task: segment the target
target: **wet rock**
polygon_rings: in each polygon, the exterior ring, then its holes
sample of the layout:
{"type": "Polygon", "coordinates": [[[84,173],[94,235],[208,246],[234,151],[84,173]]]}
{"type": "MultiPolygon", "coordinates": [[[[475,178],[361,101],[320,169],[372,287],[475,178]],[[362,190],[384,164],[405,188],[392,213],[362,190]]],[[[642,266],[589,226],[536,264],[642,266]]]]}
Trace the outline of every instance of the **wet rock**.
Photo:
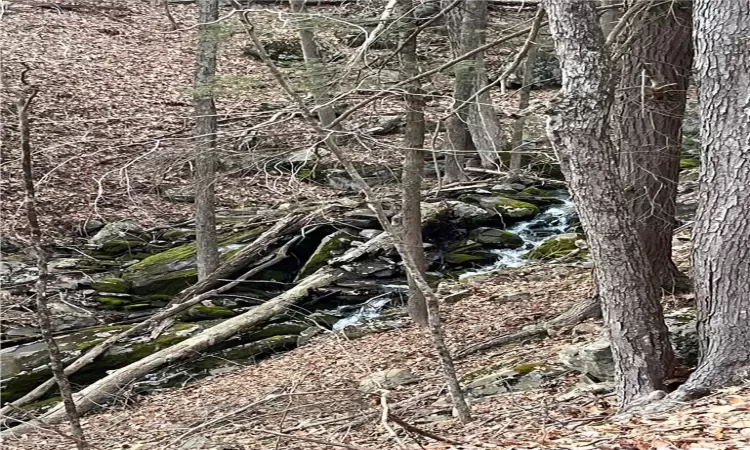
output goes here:
{"type": "Polygon", "coordinates": [[[436,223],[443,223],[447,222],[454,225],[469,227],[478,226],[483,224],[491,219],[493,215],[484,209],[472,204],[459,201],[448,200],[435,203],[428,203],[424,202],[421,204],[422,222],[424,226],[436,223]]]}
{"type": "Polygon", "coordinates": [[[538,260],[553,259],[566,256],[578,248],[576,243],[581,238],[575,233],[566,233],[551,238],[529,252],[529,253],[525,255],[525,258],[533,260],[538,260]]]}
{"type": "Polygon", "coordinates": [[[297,346],[300,347],[304,346],[312,340],[312,338],[323,333],[322,329],[318,327],[308,327],[300,333],[297,339],[297,346]]]}
{"type": "Polygon", "coordinates": [[[497,255],[490,251],[483,249],[482,245],[472,241],[463,241],[450,247],[443,256],[445,263],[461,266],[491,263],[497,259],[497,255]]]}
{"type": "Polygon", "coordinates": [[[418,381],[410,369],[404,368],[395,368],[372,373],[360,381],[359,388],[362,392],[369,393],[375,392],[381,389],[392,389],[399,386],[413,383],[418,381]]]}
{"type": "Polygon", "coordinates": [[[469,235],[469,239],[478,243],[495,248],[518,248],[523,246],[523,239],[516,234],[505,230],[495,228],[481,227],[472,231],[469,235]]]}
{"type": "Polygon", "coordinates": [[[0,253],[9,254],[19,252],[21,247],[14,241],[6,237],[0,237],[0,253]]]}
{"type": "Polygon", "coordinates": [[[523,201],[538,206],[546,206],[558,204],[564,204],[565,202],[556,196],[554,192],[533,187],[528,187],[517,193],[506,194],[506,197],[516,200],[523,201]]]}
{"type": "Polygon", "coordinates": [[[521,220],[524,219],[530,219],[538,215],[540,211],[538,207],[530,203],[505,197],[483,197],[479,198],[479,203],[482,207],[492,211],[496,211],[501,214],[504,218],[521,220]]]}

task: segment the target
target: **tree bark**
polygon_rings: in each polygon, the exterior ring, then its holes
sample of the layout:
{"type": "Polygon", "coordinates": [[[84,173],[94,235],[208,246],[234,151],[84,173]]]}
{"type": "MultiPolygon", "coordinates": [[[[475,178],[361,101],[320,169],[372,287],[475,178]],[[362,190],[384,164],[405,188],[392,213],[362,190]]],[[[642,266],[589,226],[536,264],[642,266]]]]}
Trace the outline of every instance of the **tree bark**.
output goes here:
{"type": "MultiPolygon", "coordinates": [[[[406,86],[405,102],[407,107],[404,142],[405,157],[402,178],[402,234],[406,247],[406,251],[410,252],[422,277],[426,275],[426,263],[423,245],[421,211],[421,187],[424,168],[424,157],[425,123],[423,94],[419,81],[406,86]]],[[[406,80],[418,74],[417,46],[416,23],[414,17],[412,0],[400,0],[401,11],[404,17],[400,32],[403,41],[400,56],[401,73],[406,80]]],[[[425,298],[411,276],[407,276],[409,287],[408,309],[411,319],[419,326],[428,326],[428,314],[425,298]]]]}
{"type": "MultiPolygon", "coordinates": [[[[73,399],[72,389],[64,370],[61,353],[53,335],[48,306],[46,300],[46,285],[48,273],[47,256],[42,244],[42,236],[36,208],[35,188],[33,178],[33,165],[30,138],[29,111],[32,103],[38,92],[35,87],[25,88],[18,100],[18,111],[23,177],[25,192],[25,207],[31,238],[32,249],[35,254],[37,262],[38,276],[35,288],[36,315],[39,323],[40,333],[45,344],[50,358],[49,365],[63,401],[62,415],[67,417],[71,426],[72,437],[78,450],[86,450],[90,448],[87,442],[80,423],[79,412],[73,399]]],[[[26,85],[24,70],[21,80],[26,85]]]]}
{"type": "Polygon", "coordinates": [[[677,188],[682,140],[682,125],[692,65],[692,10],[690,2],[656,3],[643,13],[640,20],[626,28],[626,38],[630,44],[621,61],[622,73],[617,99],[617,122],[621,172],[626,184],[626,190],[638,227],[638,232],[650,261],[654,276],[668,293],[689,287],[687,277],[679,272],[671,257],[672,237],[675,221],[677,188]]]}
{"type": "MultiPolygon", "coordinates": [[[[326,66],[322,59],[314,37],[314,23],[311,17],[306,17],[295,22],[297,28],[306,69],[306,73],[310,90],[315,100],[318,117],[323,127],[327,128],[336,118],[333,106],[328,103],[330,96],[326,94],[326,85],[325,80],[328,73],[326,66]]],[[[289,0],[290,6],[293,13],[302,15],[307,13],[306,9],[305,0],[289,0]]]]}
{"type": "Polygon", "coordinates": [[[212,83],[216,75],[219,24],[215,23],[218,19],[218,0],[199,0],[199,33],[196,63],[194,100],[195,106],[195,134],[196,138],[195,171],[195,219],[198,275],[199,280],[203,280],[219,266],[219,257],[216,230],[215,206],[216,157],[215,153],[216,143],[217,120],[212,83]]]}
{"type": "Polygon", "coordinates": [[[750,32],[750,0],[695,0],[695,38],[697,65],[700,76],[701,134],[700,201],[693,233],[693,253],[692,257],[698,316],[698,328],[701,354],[698,368],[677,393],[682,396],[691,397],[704,394],[713,389],[742,382],[750,376],[750,190],[750,95],[750,54],[746,43],[750,32]]]}
{"type": "Polygon", "coordinates": [[[604,50],[604,39],[598,20],[595,3],[585,0],[544,0],[552,35],[563,73],[563,85],[559,96],[553,103],[547,126],[549,138],[560,160],[587,236],[595,268],[595,276],[604,319],[610,333],[615,369],[617,393],[620,407],[627,408],[654,391],[664,389],[664,380],[671,375],[674,365],[674,357],[663,317],[658,288],[650,276],[651,266],[636,230],[636,222],[629,210],[617,168],[617,153],[608,134],[609,113],[612,105],[613,89],[609,54],[604,50]]]}
{"type": "MultiPolygon", "coordinates": [[[[519,171],[523,166],[524,160],[523,141],[525,122],[525,117],[520,117],[514,122],[511,141],[511,150],[509,168],[512,171],[519,171]]],[[[533,69],[536,61],[538,45],[536,43],[532,43],[528,50],[524,70],[522,85],[519,96],[519,104],[518,109],[522,111],[528,107],[530,98],[531,84],[533,77],[533,69]]]]}
{"type": "MultiPolygon", "coordinates": [[[[469,133],[480,158],[481,164],[483,168],[497,169],[501,168],[500,154],[503,148],[505,140],[499,120],[496,115],[493,103],[489,91],[484,91],[475,97],[469,106],[467,116],[469,133]]],[[[488,14],[487,0],[469,0],[464,3],[464,9],[461,33],[463,47],[464,52],[483,46],[486,42],[487,18],[488,14]]],[[[484,59],[484,52],[479,52],[474,56],[471,71],[473,77],[471,94],[477,93],[489,84],[484,59]]]]}

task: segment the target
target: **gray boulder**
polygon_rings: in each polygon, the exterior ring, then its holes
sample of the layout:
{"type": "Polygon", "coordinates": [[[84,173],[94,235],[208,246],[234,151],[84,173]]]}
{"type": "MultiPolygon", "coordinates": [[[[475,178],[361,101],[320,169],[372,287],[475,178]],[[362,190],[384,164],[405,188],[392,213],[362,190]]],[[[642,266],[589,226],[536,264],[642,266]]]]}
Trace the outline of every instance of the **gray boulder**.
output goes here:
{"type": "Polygon", "coordinates": [[[413,374],[410,369],[402,368],[396,368],[394,369],[389,369],[373,373],[361,380],[359,387],[360,390],[366,393],[370,393],[375,392],[380,389],[392,389],[399,386],[416,382],[417,378],[413,374]]]}
{"type": "MultiPolygon", "coordinates": [[[[601,381],[614,381],[614,363],[609,338],[603,337],[593,342],[573,345],[562,350],[559,354],[559,359],[564,366],[595,378],[601,381]]],[[[677,361],[684,366],[693,367],[697,364],[698,356],[698,339],[697,335],[695,311],[689,308],[685,308],[665,314],[665,321],[667,325],[677,361]]]]}

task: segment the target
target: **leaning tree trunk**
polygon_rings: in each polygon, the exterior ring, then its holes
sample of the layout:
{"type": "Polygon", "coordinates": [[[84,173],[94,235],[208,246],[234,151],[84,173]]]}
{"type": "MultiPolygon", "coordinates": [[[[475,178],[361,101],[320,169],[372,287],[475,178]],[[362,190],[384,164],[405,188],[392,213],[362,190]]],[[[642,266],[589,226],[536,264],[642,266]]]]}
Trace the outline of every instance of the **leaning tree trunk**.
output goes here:
{"type": "MultiPolygon", "coordinates": [[[[301,47],[305,64],[306,74],[310,91],[314,98],[316,103],[318,117],[322,126],[325,128],[337,118],[332,105],[328,103],[330,98],[326,93],[326,85],[325,80],[328,76],[328,72],[325,64],[320,56],[320,52],[314,38],[314,22],[313,18],[308,16],[301,19],[296,23],[300,40],[301,47]]],[[[290,0],[291,11],[296,14],[302,15],[306,14],[305,0],[290,0]]]]}
{"type": "Polygon", "coordinates": [[[658,288],[650,276],[651,267],[640,239],[633,230],[637,227],[623,194],[622,183],[618,175],[616,150],[608,134],[608,125],[613,93],[609,55],[604,49],[604,40],[596,12],[596,4],[587,0],[545,0],[550,27],[563,74],[563,85],[560,95],[553,103],[547,126],[549,138],[560,160],[585,230],[595,267],[595,276],[605,322],[609,330],[615,367],[616,387],[620,406],[627,408],[654,391],[663,389],[665,380],[672,374],[674,358],[660,304],[658,288]]]}
{"type": "Polygon", "coordinates": [[[693,270],[698,312],[698,327],[701,354],[698,368],[678,393],[687,396],[701,395],[712,389],[741,382],[750,378],[750,190],[750,59],[746,40],[750,35],[750,0],[696,0],[695,5],[695,38],[697,65],[700,77],[701,133],[702,142],[700,180],[700,201],[693,233],[693,270]]]}
{"type": "Polygon", "coordinates": [[[642,14],[642,19],[628,28],[625,38],[630,44],[621,61],[622,73],[617,100],[618,131],[621,171],[625,181],[628,196],[638,225],[637,229],[651,263],[653,275],[668,292],[685,288],[688,283],[687,277],[679,272],[671,257],[680,156],[682,143],[682,125],[692,65],[692,12],[690,2],[657,3],[642,14]]]}
{"type": "MultiPolygon", "coordinates": [[[[406,249],[410,252],[423,278],[426,272],[426,263],[423,245],[421,217],[421,185],[424,169],[424,142],[425,128],[424,105],[420,83],[415,81],[406,87],[406,123],[404,141],[405,157],[402,178],[403,201],[402,214],[402,234],[406,249]]],[[[410,293],[408,303],[409,315],[415,323],[421,326],[428,326],[428,314],[425,298],[412,277],[408,276],[409,289],[410,293]]],[[[417,47],[417,35],[402,43],[403,47],[400,54],[401,74],[407,79],[418,74],[417,47]]],[[[406,39],[412,35],[416,29],[412,0],[401,0],[400,5],[404,16],[400,39],[406,39]]]]}
{"type": "MultiPolygon", "coordinates": [[[[38,276],[35,288],[36,312],[39,324],[40,333],[46,346],[50,359],[49,365],[63,401],[62,414],[66,414],[71,426],[72,437],[78,450],[86,450],[90,447],[87,442],[80,421],[79,412],[74,402],[71,385],[65,373],[60,350],[53,335],[48,305],[46,299],[46,286],[48,274],[48,266],[46,253],[42,245],[42,235],[37,213],[35,188],[33,178],[33,166],[30,136],[29,111],[32,103],[38,92],[36,87],[25,88],[18,102],[18,109],[22,167],[25,195],[25,209],[31,236],[32,248],[37,260],[38,276]]],[[[23,74],[21,83],[26,84],[23,74]]]]}
{"type": "Polygon", "coordinates": [[[216,160],[215,150],[216,146],[217,118],[212,83],[216,73],[219,24],[215,23],[218,19],[218,0],[199,0],[199,32],[196,67],[194,96],[196,121],[195,130],[196,146],[195,165],[195,218],[198,278],[202,280],[219,266],[219,258],[216,231],[215,204],[216,160]]]}

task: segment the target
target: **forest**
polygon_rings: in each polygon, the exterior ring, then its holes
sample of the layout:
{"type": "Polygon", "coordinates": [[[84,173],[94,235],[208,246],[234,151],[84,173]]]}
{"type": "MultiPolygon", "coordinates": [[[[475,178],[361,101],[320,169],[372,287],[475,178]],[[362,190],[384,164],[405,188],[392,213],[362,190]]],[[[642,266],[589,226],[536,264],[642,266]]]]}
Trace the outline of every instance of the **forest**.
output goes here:
{"type": "Polygon", "coordinates": [[[607,450],[750,449],[750,0],[2,0],[0,11],[0,447],[11,449],[223,449],[603,449],[607,450]]]}

